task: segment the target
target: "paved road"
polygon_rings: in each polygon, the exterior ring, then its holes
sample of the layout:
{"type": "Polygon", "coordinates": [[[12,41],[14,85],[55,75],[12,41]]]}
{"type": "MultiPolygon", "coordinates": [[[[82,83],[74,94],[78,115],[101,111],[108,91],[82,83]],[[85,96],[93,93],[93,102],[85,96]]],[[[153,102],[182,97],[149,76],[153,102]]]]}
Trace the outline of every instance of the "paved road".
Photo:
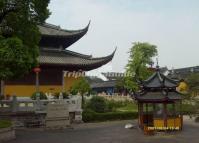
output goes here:
{"type": "Polygon", "coordinates": [[[185,122],[184,129],[183,131],[175,133],[164,135],[166,134],[160,134],[153,136],[144,136],[142,132],[138,129],[137,128],[133,129],[126,129],[124,128],[125,124],[130,123],[132,123],[136,125],[136,121],[118,121],[114,122],[96,123],[95,123],[75,125],[73,129],[68,129],[61,131],[46,131],[42,129],[29,129],[17,130],[17,139],[13,141],[9,142],[10,143],[189,143],[187,142],[195,143],[199,143],[199,125],[187,122],[185,122]]]}

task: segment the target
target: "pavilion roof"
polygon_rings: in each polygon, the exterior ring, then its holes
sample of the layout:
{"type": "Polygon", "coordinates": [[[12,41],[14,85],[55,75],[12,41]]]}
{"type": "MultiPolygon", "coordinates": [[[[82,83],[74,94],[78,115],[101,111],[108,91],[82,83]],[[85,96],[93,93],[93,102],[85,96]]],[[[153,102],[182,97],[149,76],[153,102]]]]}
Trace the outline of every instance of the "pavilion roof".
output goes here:
{"type": "Polygon", "coordinates": [[[160,72],[159,68],[157,68],[155,73],[150,77],[146,80],[142,82],[143,87],[146,88],[176,88],[178,86],[178,82],[165,76],[165,75],[160,72]]]}
{"type": "Polygon", "coordinates": [[[162,101],[167,101],[180,100],[182,99],[182,95],[179,92],[175,91],[171,92],[167,92],[163,90],[162,91],[154,92],[146,92],[138,94],[135,95],[136,100],[141,101],[146,101],[144,102],[150,101],[152,102],[155,101],[153,102],[157,101],[155,102],[162,101]]]}
{"type": "Polygon", "coordinates": [[[45,66],[43,65],[52,66],[56,66],[63,67],[63,69],[72,70],[82,70],[86,71],[94,69],[99,67],[111,61],[115,53],[115,51],[111,54],[107,56],[98,58],[94,58],[90,55],[85,55],[74,52],[68,50],[52,49],[43,49],[40,51],[40,55],[38,59],[40,64],[40,65],[45,66]]]}

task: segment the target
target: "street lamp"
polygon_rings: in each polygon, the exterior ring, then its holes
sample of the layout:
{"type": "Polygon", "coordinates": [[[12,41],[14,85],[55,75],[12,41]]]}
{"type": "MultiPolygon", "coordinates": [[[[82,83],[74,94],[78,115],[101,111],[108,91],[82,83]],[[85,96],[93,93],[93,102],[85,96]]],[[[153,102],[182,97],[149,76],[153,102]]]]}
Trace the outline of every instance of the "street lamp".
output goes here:
{"type": "Polygon", "coordinates": [[[41,69],[39,67],[35,67],[33,70],[36,74],[36,98],[40,96],[39,89],[39,72],[41,72],[41,69]]]}

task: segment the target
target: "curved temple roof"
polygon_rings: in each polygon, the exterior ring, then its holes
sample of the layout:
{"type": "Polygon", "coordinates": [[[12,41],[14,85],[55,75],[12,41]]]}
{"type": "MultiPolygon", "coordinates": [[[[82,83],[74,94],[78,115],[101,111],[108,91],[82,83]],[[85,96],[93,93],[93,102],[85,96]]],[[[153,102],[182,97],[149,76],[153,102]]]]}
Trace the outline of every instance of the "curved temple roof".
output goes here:
{"type": "Polygon", "coordinates": [[[42,35],[40,42],[40,46],[45,47],[56,48],[60,48],[64,49],[68,47],[77,41],[81,38],[87,33],[90,24],[90,20],[88,24],[85,28],[78,30],[67,30],[63,29],[59,26],[54,25],[46,23],[42,25],[38,25],[40,31],[42,35]]]}
{"type": "Polygon", "coordinates": [[[88,55],[84,55],[74,52],[67,50],[49,49],[44,49],[40,51],[39,62],[41,66],[58,66],[68,70],[80,70],[86,71],[98,68],[107,63],[111,61],[116,51],[116,48],[113,53],[107,56],[98,58],[93,58],[92,56],[88,55]]]}

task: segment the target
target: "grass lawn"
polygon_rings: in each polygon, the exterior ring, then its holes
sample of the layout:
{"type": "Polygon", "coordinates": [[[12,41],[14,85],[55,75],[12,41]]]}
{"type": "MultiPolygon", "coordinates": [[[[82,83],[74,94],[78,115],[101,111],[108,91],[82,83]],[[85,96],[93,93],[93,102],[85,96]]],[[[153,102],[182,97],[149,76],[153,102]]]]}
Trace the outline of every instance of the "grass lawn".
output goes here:
{"type": "Polygon", "coordinates": [[[116,111],[122,111],[120,112],[127,111],[131,111],[135,112],[138,111],[137,106],[137,104],[133,103],[128,103],[127,105],[116,109],[116,111]]]}
{"type": "Polygon", "coordinates": [[[11,127],[12,125],[11,121],[7,120],[0,120],[0,129],[3,128],[11,127]]]}

